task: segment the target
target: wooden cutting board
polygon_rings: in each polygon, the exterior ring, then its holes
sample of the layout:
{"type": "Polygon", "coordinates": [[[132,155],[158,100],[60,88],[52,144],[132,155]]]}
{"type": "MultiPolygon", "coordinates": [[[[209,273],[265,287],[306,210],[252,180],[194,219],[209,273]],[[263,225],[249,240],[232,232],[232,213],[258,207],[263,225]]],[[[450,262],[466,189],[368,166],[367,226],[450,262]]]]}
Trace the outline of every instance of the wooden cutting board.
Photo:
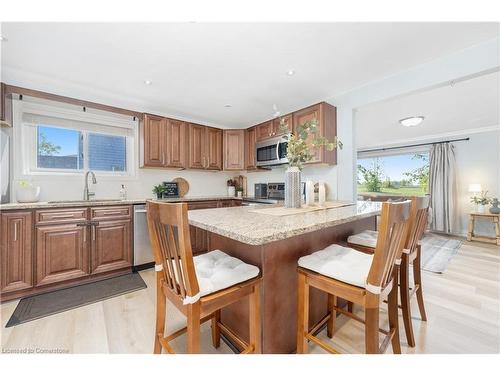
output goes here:
{"type": "Polygon", "coordinates": [[[172,182],[177,182],[179,189],[179,197],[183,197],[188,193],[189,189],[189,184],[187,180],[181,177],[180,177],[173,179],[172,182]]]}

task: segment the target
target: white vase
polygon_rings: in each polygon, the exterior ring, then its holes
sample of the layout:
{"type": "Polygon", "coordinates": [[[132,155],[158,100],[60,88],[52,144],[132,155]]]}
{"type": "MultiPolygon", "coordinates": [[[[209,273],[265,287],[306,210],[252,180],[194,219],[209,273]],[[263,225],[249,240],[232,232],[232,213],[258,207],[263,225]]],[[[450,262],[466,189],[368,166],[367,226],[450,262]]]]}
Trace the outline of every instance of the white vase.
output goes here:
{"type": "Polygon", "coordinates": [[[325,205],[326,197],[326,190],[324,182],[320,181],[318,184],[318,202],[319,206],[323,206],[325,205]]]}
{"type": "Polygon", "coordinates": [[[478,206],[477,204],[477,213],[482,213],[482,214],[486,212],[486,205],[479,204],[478,206]]]}
{"type": "Polygon", "coordinates": [[[306,205],[311,206],[314,204],[315,197],[314,188],[314,182],[310,180],[307,180],[306,183],[306,197],[305,201],[306,205]]]}
{"type": "Polygon", "coordinates": [[[39,186],[35,186],[33,187],[18,187],[16,191],[16,196],[17,202],[22,203],[28,203],[39,202],[40,188],[39,186]]]}
{"type": "Polygon", "coordinates": [[[301,208],[301,190],[300,192],[301,184],[301,173],[299,167],[289,167],[285,172],[285,200],[284,204],[286,208],[301,208]]]}
{"type": "Polygon", "coordinates": [[[228,186],[227,191],[227,195],[231,197],[234,197],[235,195],[235,187],[233,186],[228,186]]]}

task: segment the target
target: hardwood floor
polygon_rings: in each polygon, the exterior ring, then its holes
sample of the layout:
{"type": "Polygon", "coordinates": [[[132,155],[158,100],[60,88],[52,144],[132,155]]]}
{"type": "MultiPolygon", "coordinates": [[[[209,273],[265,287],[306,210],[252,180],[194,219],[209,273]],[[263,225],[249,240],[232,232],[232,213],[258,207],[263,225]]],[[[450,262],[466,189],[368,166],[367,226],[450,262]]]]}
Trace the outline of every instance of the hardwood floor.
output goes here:
{"type": "MultiPolygon", "coordinates": [[[[464,242],[457,255],[453,258],[443,275],[423,272],[424,295],[428,318],[427,322],[420,322],[416,303],[412,301],[416,347],[410,349],[406,343],[403,326],[400,318],[401,344],[403,353],[500,353],[500,247],[486,244],[464,242]]],[[[7,302],[0,306],[2,328],[0,340],[3,353],[18,349],[49,350],[57,349],[71,353],[151,353],[153,347],[155,287],[153,270],[147,270],[140,273],[148,285],[147,289],[135,292],[9,328],[4,328],[18,301],[7,302]]],[[[362,353],[364,349],[363,325],[339,316],[332,345],[343,353],[362,353]]],[[[233,353],[223,341],[217,350],[212,347],[210,335],[210,321],[202,325],[201,342],[201,353],[233,353]]],[[[167,332],[172,332],[184,326],[184,318],[170,303],[167,308],[167,332]]],[[[185,336],[181,336],[172,342],[173,349],[180,353],[185,352],[185,336]]],[[[322,349],[310,343],[309,353],[325,353],[322,349]]],[[[387,325],[386,311],[381,311],[382,324],[387,325]]],[[[326,341],[326,329],[319,334],[326,341]]],[[[363,314],[358,308],[355,312],[363,314]]]]}

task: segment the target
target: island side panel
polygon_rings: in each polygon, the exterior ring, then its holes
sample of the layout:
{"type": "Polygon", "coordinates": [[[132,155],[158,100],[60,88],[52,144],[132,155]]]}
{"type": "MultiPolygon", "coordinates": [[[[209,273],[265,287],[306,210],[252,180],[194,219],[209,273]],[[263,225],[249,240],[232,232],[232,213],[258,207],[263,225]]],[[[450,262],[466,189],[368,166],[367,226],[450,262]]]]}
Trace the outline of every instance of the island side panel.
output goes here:
{"type": "MultiPolygon", "coordinates": [[[[345,241],[348,236],[366,229],[376,229],[376,216],[373,216],[321,230],[258,246],[249,245],[211,233],[210,238],[210,249],[219,249],[246,262],[260,267],[263,278],[261,311],[262,315],[262,347],[264,353],[291,353],[296,351],[297,279],[297,262],[300,257],[322,249],[331,244],[345,241]]],[[[224,323],[248,341],[248,304],[246,300],[227,307],[221,313],[221,318],[224,323]]],[[[310,327],[326,314],[326,295],[316,290],[311,290],[310,327]]]]}

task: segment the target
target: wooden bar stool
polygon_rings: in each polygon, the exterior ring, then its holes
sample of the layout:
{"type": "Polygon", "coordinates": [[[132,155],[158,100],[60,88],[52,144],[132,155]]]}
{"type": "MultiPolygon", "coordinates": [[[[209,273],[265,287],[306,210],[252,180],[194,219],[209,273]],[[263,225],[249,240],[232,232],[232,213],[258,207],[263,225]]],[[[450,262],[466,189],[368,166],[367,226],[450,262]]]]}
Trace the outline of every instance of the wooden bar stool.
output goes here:
{"type": "MultiPolygon", "coordinates": [[[[411,318],[411,310],[410,301],[415,293],[417,297],[417,301],[422,322],[427,320],[424,304],[423,295],[421,273],[421,248],[420,241],[424,234],[427,222],[429,203],[429,196],[423,197],[411,197],[411,208],[409,224],[409,229],[403,252],[400,268],[400,279],[399,283],[401,299],[401,306],[407,342],[410,347],[415,347],[415,341],[411,318]],[[409,266],[411,263],[413,267],[414,287],[410,289],[409,280],[409,266]]],[[[376,248],[378,232],[374,231],[365,231],[349,237],[348,242],[349,246],[368,254],[373,254],[376,248]]]]}
{"type": "Polygon", "coordinates": [[[398,308],[397,279],[398,267],[407,233],[410,208],[410,201],[400,203],[383,203],[380,230],[376,249],[373,255],[363,253],[353,249],[336,245],[331,245],[325,249],[299,259],[298,278],[298,314],[297,337],[297,353],[307,353],[307,341],[313,341],[328,352],[339,353],[332,347],[315,336],[323,325],[327,322],[327,335],[332,339],[335,327],[336,313],[339,312],[365,324],[365,353],[383,353],[391,341],[394,354],[401,354],[398,325],[398,308]],[[328,314],[309,330],[309,290],[310,286],[328,293],[328,314]],[[365,310],[365,320],[335,305],[338,297],[363,306],[365,310]],[[389,332],[379,328],[379,305],[387,297],[388,299],[389,323],[389,332]],[[380,347],[379,346],[379,331],[387,336],[380,347]]]}
{"type": "Polygon", "coordinates": [[[162,347],[169,353],[175,353],[169,343],[173,339],[187,332],[187,353],[198,353],[200,346],[200,324],[212,319],[212,342],[215,348],[220,347],[220,335],[221,331],[238,346],[242,353],[261,353],[260,287],[261,281],[259,268],[217,250],[193,257],[189,232],[187,203],[172,204],[147,201],[147,213],[149,233],[154,254],[157,285],[156,322],[154,354],[161,353],[162,347]],[[220,309],[247,297],[249,298],[249,344],[220,322],[220,309]],[[165,337],[166,297],[187,317],[187,326],[165,337]]]}

